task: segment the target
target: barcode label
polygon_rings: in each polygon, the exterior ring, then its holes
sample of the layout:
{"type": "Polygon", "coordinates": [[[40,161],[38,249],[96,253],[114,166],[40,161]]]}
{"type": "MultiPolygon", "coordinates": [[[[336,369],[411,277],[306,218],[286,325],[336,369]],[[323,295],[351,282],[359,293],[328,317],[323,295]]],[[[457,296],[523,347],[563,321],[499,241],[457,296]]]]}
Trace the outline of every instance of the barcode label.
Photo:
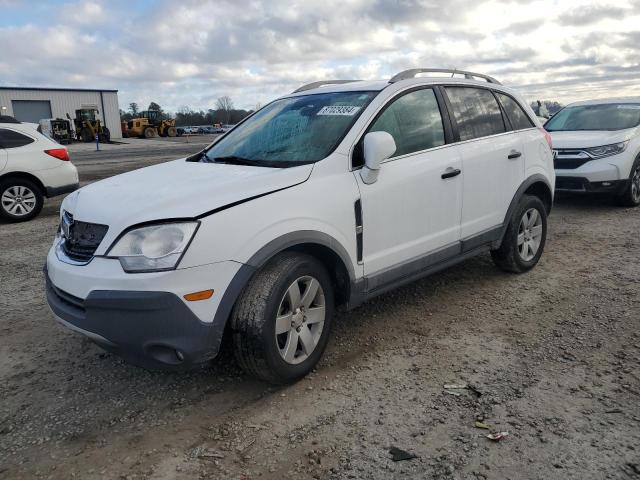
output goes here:
{"type": "Polygon", "coordinates": [[[324,106],[316,115],[323,115],[346,116],[353,116],[359,111],[360,107],[354,106],[324,106]]]}

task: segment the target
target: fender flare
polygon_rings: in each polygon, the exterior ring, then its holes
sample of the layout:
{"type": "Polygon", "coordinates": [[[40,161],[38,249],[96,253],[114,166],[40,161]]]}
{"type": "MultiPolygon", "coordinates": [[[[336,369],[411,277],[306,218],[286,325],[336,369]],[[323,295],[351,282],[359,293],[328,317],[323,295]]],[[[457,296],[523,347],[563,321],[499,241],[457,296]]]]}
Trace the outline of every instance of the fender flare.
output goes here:
{"type": "Polygon", "coordinates": [[[516,192],[509,206],[502,225],[499,240],[495,246],[493,247],[498,248],[500,244],[501,244],[507,229],[512,215],[518,203],[528,188],[535,183],[544,183],[550,191],[551,197],[551,204],[549,209],[551,209],[553,202],[553,190],[547,178],[541,174],[537,173],[530,176],[524,180],[516,192]]]}
{"type": "Polygon", "coordinates": [[[213,325],[217,333],[214,337],[218,345],[213,346],[216,352],[219,348],[223,333],[231,312],[238,298],[256,271],[264,265],[277,254],[293,246],[304,244],[316,244],[327,248],[337,255],[346,267],[351,284],[355,283],[355,271],[349,255],[345,247],[333,237],[325,233],[311,230],[290,232],[274,239],[262,247],[250,257],[247,262],[243,263],[232,279],[225,291],[214,316],[213,325]]]}

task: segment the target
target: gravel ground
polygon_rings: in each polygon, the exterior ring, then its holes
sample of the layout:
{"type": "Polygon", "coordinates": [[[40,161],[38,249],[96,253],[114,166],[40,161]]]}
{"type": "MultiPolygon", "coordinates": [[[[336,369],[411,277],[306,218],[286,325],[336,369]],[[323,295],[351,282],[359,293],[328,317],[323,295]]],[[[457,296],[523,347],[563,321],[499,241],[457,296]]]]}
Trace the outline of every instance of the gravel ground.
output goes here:
{"type": "MultiPolygon", "coordinates": [[[[463,479],[628,479],[640,477],[640,300],[638,267],[640,211],[615,207],[606,198],[560,197],[551,216],[546,252],[537,268],[525,275],[507,275],[495,269],[488,254],[385,295],[337,318],[328,349],[316,372],[294,385],[277,389],[245,377],[227,354],[202,369],[182,374],[152,373],[127,365],[85,339],[55,324],[45,304],[41,269],[56,226],[59,201],[49,202],[42,216],[24,225],[0,224],[0,478],[166,479],[221,478],[244,479],[339,479],[440,478],[463,479]],[[391,447],[408,452],[416,458],[393,462],[391,447]],[[510,434],[500,442],[486,439],[488,431],[505,431],[510,434]]],[[[149,163],[148,155],[108,164],[76,154],[83,182],[149,163]]]]}

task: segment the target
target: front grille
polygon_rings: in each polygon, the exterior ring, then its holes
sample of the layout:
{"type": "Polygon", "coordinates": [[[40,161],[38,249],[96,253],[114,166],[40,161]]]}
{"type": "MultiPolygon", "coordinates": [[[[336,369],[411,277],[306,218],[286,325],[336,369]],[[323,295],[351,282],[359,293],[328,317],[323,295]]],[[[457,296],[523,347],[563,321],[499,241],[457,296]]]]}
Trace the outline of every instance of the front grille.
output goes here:
{"type": "Polygon", "coordinates": [[[554,169],[575,169],[594,159],[581,149],[554,149],[554,169]]]}
{"type": "Polygon", "coordinates": [[[97,224],[79,221],[74,220],[72,215],[67,212],[64,212],[61,226],[63,238],[62,249],[67,256],[74,261],[83,262],[87,262],[91,260],[96,250],[106,234],[108,229],[108,225],[97,224]]]}

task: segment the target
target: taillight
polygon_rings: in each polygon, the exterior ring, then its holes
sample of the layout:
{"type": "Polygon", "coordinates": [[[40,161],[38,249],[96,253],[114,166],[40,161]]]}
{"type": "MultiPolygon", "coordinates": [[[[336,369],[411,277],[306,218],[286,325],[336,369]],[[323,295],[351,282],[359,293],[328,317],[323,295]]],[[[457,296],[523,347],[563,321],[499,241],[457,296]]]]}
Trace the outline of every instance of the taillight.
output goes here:
{"type": "Polygon", "coordinates": [[[543,133],[546,141],[551,149],[553,148],[552,143],[552,139],[550,134],[544,128],[540,127],[540,129],[543,133]]]}
{"type": "Polygon", "coordinates": [[[63,161],[70,161],[70,158],[67,149],[63,148],[55,148],[57,149],[53,149],[45,150],[44,152],[49,155],[63,161]]]}

